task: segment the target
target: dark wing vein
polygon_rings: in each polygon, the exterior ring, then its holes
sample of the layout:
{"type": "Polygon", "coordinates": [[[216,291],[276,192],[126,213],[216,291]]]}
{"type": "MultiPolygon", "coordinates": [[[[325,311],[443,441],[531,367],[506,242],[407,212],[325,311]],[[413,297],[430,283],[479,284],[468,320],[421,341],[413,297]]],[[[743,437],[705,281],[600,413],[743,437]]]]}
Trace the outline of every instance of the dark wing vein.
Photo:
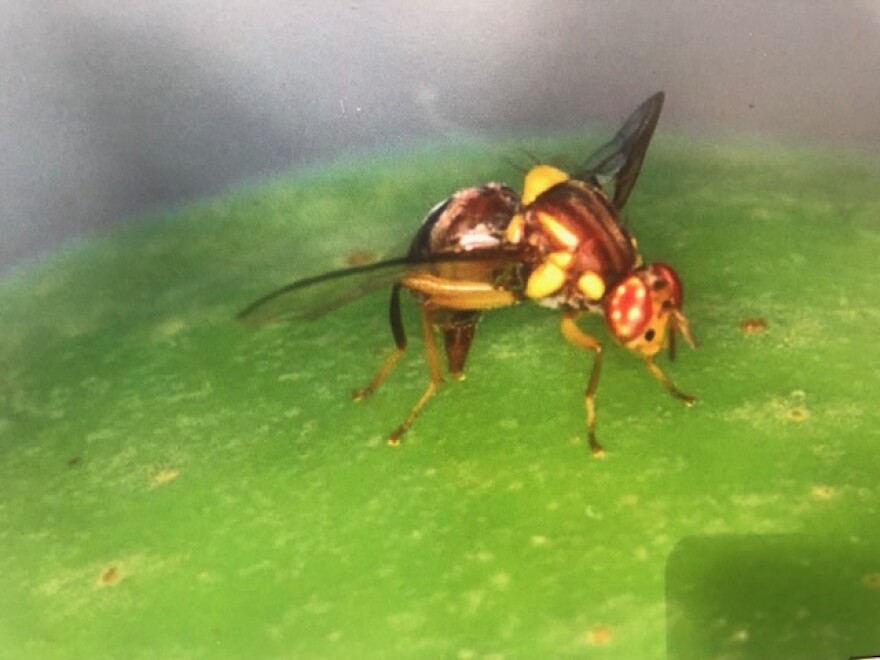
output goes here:
{"type": "Polygon", "coordinates": [[[294,281],[256,300],[237,315],[238,320],[255,327],[283,321],[313,319],[343,306],[367,294],[382,288],[390,287],[408,273],[429,270],[432,265],[467,262],[472,263],[484,262],[498,268],[519,263],[520,253],[517,249],[505,250],[501,250],[440,253],[423,258],[400,257],[375,263],[338,270],[294,281]]]}
{"type": "Polygon", "coordinates": [[[658,92],[650,97],[637,108],[611,140],[592,154],[575,177],[582,180],[596,182],[604,188],[618,210],[623,208],[635,183],[659,118],[664,99],[664,92],[658,92]]]}
{"type": "Polygon", "coordinates": [[[337,270],[298,280],[275,290],[255,301],[237,315],[237,319],[249,325],[258,326],[289,320],[313,319],[353,301],[373,291],[392,285],[413,264],[409,258],[403,257],[370,264],[337,270]]]}

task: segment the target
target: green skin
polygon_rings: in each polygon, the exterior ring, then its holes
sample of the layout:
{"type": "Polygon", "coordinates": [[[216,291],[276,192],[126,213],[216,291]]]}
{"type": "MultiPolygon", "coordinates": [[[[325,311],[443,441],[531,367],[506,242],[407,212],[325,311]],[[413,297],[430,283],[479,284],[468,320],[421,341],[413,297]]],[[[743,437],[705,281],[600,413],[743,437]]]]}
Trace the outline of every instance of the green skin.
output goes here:
{"type": "MultiPolygon", "coordinates": [[[[401,244],[430,206],[456,188],[496,178],[517,185],[520,175],[504,160],[523,144],[468,145],[360,160],[182,209],[97,240],[83,242],[0,280],[0,649],[11,658],[424,657],[661,657],[668,646],[670,657],[831,657],[880,652],[880,405],[880,268],[880,170],[858,156],[820,150],[698,144],[659,137],[652,148],[625,215],[646,259],[672,263],[684,282],[684,309],[702,346],[657,361],[699,403],[690,410],[668,395],[629,352],[612,343],[599,317],[581,323],[607,346],[597,401],[604,460],[586,451],[582,393],[592,357],[561,338],[558,315],[530,304],[487,313],[478,330],[465,382],[446,383],[396,450],[383,439],[423,390],[427,379],[414,304],[404,303],[412,350],[373,398],[356,406],[349,393],[369,380],[392,344],[383,293],[373,294],[317,320],[251,331],[231,319],[248,301],[289,280],[345,265],[345,255],[401,244]],[[765,318],[766,330],[746,333],[742,321],[765,318]]],[[[539,154],[572,153],[573,139],[525,144],[539,154]]]]}

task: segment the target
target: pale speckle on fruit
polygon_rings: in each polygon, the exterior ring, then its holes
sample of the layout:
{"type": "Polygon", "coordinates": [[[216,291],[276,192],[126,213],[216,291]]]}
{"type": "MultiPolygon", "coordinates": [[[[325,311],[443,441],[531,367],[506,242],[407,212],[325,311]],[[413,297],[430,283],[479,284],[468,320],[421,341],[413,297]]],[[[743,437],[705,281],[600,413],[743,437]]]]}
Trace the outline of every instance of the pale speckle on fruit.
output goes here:
{"type": "Polygon", "coordinates": [[[180,475],[180,471],[175,468],[165,468],[154,474],[151,479],[151,483],[155,486],[163,485],[171,482],[177,479],[180,475]]]}
{"type": "Polygon", "coordinates": [[[826,501],[833,499],[837,494],[836,490],[832,486],[824,485],[816,485],[811,488],[811,495],[815,500],[826,501]]]}

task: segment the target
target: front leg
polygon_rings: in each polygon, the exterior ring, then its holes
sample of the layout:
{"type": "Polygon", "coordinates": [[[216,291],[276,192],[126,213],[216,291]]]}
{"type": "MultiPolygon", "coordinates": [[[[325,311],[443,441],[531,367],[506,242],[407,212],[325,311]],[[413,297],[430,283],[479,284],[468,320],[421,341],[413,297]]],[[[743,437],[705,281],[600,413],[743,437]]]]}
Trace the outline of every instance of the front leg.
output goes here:
{"type": "Polygon", "coordinates": [[[678,389],[654,361],[653,356],[644,357],[646,366],[650,372],[663,386],[671,395],[680,400],[688,406],[693,406],[696,401],[696,397],[685,393],[678,389]]]}
{"type": "Polygon", "coordinates": [[[598,340],[583,331],[575,322],[575,313],[571,311],[565,311],[561,323],[561,331],[565,338],[574,345],[592,351],[594,355],[593,365],[584,396],[587,415],[588,441],[591,452],[595,455],[600,456],[604,454],[604,449],[597,440],[595,432],[596,418],[595,396],[598,386],[601,367],[602,347],[598,340]]]}

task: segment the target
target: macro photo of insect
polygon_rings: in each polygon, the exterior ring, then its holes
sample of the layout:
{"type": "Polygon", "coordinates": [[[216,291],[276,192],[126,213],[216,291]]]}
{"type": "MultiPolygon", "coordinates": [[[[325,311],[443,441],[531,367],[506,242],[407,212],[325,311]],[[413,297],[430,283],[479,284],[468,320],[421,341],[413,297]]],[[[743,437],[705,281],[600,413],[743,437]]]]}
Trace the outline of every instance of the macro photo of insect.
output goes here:
{"type": "Polygon", "coordinates": [[[597,150],[572,174],[548,164],[536,164],[526,173],[521,193],[505,184],[492,182],[457,190],[429,211],[404,255],[375,263],[351,267],[295,281],[254,302],[239,314],[240,321],[257,326],[282,320],[314,318],[381,287],[390,287],[389,317],[394,346],[370,383],[354,392],[355,401],[369,397],[384,383],[408,347],[401,309],[401,292],[407,290],[420,308],[425,357],[430,377],[426,389],[388,437],[389,444],[398,444],[445,378],[437,336],[442,337],[449,377],[461,378],[482,312],[528,301],[556,310],[560,317],[560,331],[566,340],[591,355],[584,396],[588,445],[595,455],[604,451],[597,437],[597,398],[604,343],[581,328],[577,319],[584,314],[603,315],[611,338],[643,360],[646,369],[674,397],[690,407],[696,398],[679,390],[654,359],[665,348],[674,359],[678,333],[693,348],[696,344],[683,308],[683,286],[674,268],[662,262],[648,263],[641,256],[636,240],[621,215],[635,185],[662,110],[665,95],[660,91],[641,103],[609,142],[597,150]]]}

